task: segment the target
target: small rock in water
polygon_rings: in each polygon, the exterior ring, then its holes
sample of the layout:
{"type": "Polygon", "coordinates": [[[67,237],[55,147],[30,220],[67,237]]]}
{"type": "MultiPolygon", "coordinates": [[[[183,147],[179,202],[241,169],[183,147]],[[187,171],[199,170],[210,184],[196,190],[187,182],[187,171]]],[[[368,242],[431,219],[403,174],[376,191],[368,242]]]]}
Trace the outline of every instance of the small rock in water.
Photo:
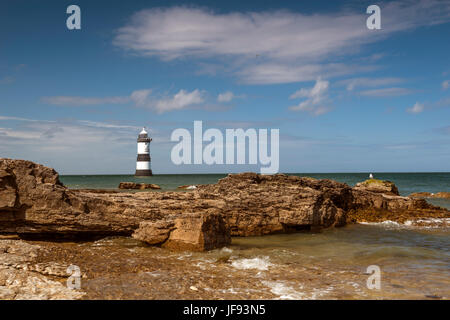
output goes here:
{"type": "Polygon", "coordinates": [[[190,190],[198,188],[194,185],[184,185],[176,187],[179,189],[183,189],[190,190]]]}
{"type": "Polygon", "coordinates": [[[155,184],[136,183],[132,182],[120,182],[119,186],[117,187],[120,189],[142,189],[140,190],[147,189],[161,189],[161,187],[155,184]]]}

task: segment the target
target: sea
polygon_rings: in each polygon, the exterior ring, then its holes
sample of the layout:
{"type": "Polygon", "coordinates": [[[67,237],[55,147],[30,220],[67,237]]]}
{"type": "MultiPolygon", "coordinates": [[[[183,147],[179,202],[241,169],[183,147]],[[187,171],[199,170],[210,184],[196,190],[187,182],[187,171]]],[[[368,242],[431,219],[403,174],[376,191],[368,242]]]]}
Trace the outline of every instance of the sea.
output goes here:
{"type": "MultiPolygon", "coordinates": [[[[158,261],[166,261],[153,270],[138,276],[128,272],[120,276],[99,278],[86,284],[96,289],[102,283],[102,295],[107,293],[112,297],[128,298],[127,292],[134,296],[141,291],[141,298],[194,298],[199,295],[204,298],[251,299],[450,299],[450,227],[419,227],[388,221],[381,223],[359,224],[313,232],[304,232],[289,234],[233,238],[231,246],[208,252],[193,253],[185,252],[169,252],[161,248],[147,247],[132,239],[118,237],[82,244],[83,252],[94,251],[107,259],[108,255],[117,254],[108,261],[99,261],[99,264],[118,263],[143,263],[150,260],[155,267],[158,261]],[[151,289],[142,289],[142,284],[146,282],[159,289],[151,296],[151,289]],[[120,284],[127,283],[127,287],[113,284],[120,279],[120,284]],[[194,291],[188,288],[193,280],[194,291]],[[374,274],[380,275],[375,281],[374,274]],[[377,280],[379,285],[374,287],[377,280]]],[[[226,174],[197,174],[193,175],[155,175],[151,177],[138,178],[131,175],[63,175],[60,180],[69,188],[117,189],[119,183],[126,181],[152,183],[158,184],[163,190],[175,190],[181,185],[211,184],[226,176],[226,174]]],[[[450,192],[450,173],[374,173],[375,178],[395,182],[402,196],[415,192],[450,192]]],[[[369,178],[367,173],[294,173],[293,175],[334,180],[352,185],[369,178]]],[[[450,199],[426,199],[432,203],[450,209],[450,199]]],[[[93,289],[90,298],[96,297],[93,289]]]]}

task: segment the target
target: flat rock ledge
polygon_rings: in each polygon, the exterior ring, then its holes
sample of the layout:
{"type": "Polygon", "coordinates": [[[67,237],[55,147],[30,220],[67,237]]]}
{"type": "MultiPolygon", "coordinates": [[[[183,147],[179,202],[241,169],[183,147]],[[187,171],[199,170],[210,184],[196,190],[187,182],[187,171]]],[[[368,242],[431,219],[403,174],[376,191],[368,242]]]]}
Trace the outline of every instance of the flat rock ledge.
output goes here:
{"type": "Polygon", "coordinates": [[[388,182],[364,183],[353,188],[346,184],[326,179],[320,180],[305,177],[289,176],[284,174],[264,175],[253,173],[231,174],[212,185],[197,185],[195,190],[187,192],[166,191],[158,192],[93,192],[89,190],[71,190],[62,185],[55,170],[29,161],[0,158],[0,234],[16,235],[23,239],[55,239],[90,240],[110,236],[132,236],[151,244],[174,249],[208,250],[229,244],[229,236],[253,236],[343,226],[348,223],[367,221],[409,221],[424,218],[450,218],[448,210],[428,204],[425,199],[399,196],[396,186],[388,182]]]}

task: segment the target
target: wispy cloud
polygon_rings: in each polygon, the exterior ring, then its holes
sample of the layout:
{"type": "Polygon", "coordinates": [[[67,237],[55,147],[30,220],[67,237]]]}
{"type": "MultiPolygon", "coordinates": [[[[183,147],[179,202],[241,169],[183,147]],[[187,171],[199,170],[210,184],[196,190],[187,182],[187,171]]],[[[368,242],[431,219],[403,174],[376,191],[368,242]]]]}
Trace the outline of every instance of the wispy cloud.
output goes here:
{"type": "Polygon", "coordinates": [[[416,102],[413,107],[407,109],[407,112],[411,113],[416,114],[423,112],[425,109],[425,105],[418,102],[416,102]]]}
{"type": "Polygon", "coordinates": [[[305,98],[307,99],[295,106],[291,106],[289,109],[293,111],[305,111],[309,112],[314,115],[320,115],[328,112],[331,108],[324,106],[328,98],[327,94],[329,86],[329,82],[324,80],[318,79],[313,87],[308,89],[302,88],[297,91],[290,96],[290,99],[305,98]]]}
{"type": "Polygon", "coordinates": [[[52,105],[63,106],[88,106],[93,105],[114,104],[121,104],[126,103],[130,101],[130,97],[93,97],[71,96],[52,96],[48,97],[42,97],[41,101],[52,105]]]}
{"type": "Polygon", "coordinates": [[[197,105],[205,101],[204,94],[200,90],[196,89],[190,92],[185,90],[181,90],[173,96],[160,99],[149,105],[155,108],[158,113],[161,113],[169,111],[178,110],[184,109],[190,106],[197,105]]]}
{"type": "Polygon", "coordinates": [[[450,126],[444,126],[446,127],[442,127],[435,129],[436,132],[446,135],[450,135],[450,126]]]}
{"type": "MultiPolygon", "coordinates": [[[[58,106],[86,106],[110,104],[118,104],[133,103],[136,107],[140,107],[160,113],[196,107],[197,109],[206,99],[206,93],[204,90],[196,89],[190,91],[182,89],[173,95],[167,94],[157,94],[151,89],[134,90],[129,96],[103,97],[62,96],[45,97],[41,98],[42,102],[58,106]]],[[[231,97],[227,93],[222,98],[222,102],[231,97]]],[[[207,110],[208,106],[205,106],[205,110],[207,110]]]]}
{"type": "Polygon", "coordinates": [[[0,79],[0,84],[9,84],[14,82],[15,80],[15,78],[11,76],[5,76],[1,78],[0,79]]]}
{"type": "Polygon", "coordinates": [[[443,90],[447,90],[450,86],[450,80],[446,80],[444,81],[443,81],[441,85],[443,90]]]}
{"type": "Polygon", "coordinates": [[[404,82],[404,79],[392,77],[374,78],[361,77],[359,78],[354,78],[342,80],[337,82],[337,85],[341,85],[345,86],[348,91],[353,91],[354,89],[368,87],[376,87],[392,85],[404,82]]]}
{"type": "Polygon", "coordinates": [[[1,116],[0,131],[0,154],[7,157],[22,158],[45,163],[58,169],[65,168],[75,172],[104,172],[101,165],[102,157],[108,163],[112,158],[117,163],[123,162],[124,155],[129,154],[130,170],[132,170],[135,139],[140,127],[120,123],[108,122],[97,122],[86,120],[38,120],[14,117],[1,116]],[[128,152],[121,152],[124,148],[128,152]]]}
{"type": "MultiPolygon", "coordinates": [[[[144,56],[154,56],[166,61],[178,59],[195,58],[200,63],[210,58],[221,58],[241,80],[250,83],[277,83],[303,81],[310,81],[320,75],[330,77],[322,73],[323,65],[335,63],[344,56],[352,55],[366,44],[378,41],[394,33],[422,26],[448,22],[450,18],[450,3],[436,0],[405,1],[388,2],[383,5],[383,32],[373,33],[365,27],[366,15],[361,13],[360,7],[331,13],[313,15],[290,11],[242,12],[219,13],[206,9],[187,7],[177,7],[142,10],[132,16],[129,23],[119,29],[113,43],[128,52],[144,56]]],[[[348,72],[355,71],[350,68],[342,66],[348,72]]]]}
{"type": "Polygon", "coordinates": [[[51,120],[39,120],[26,118],[10,116],[0,116],[0,120],[20,121],[33,122],[42,122],[40,121],[47,122],[55,122],[51,120]]]}
{"type": "Polygon", "coordinates": [[[387,97],[398,96],[407,95],[413,93],[414,91],[410,89],[398,87],[392,87],[388,88],[374,89],[361,91],[360,94],[364,96],[379,97],[387,97]]]}
{"type": "Polygon", "coordinates": [[[230,91],[226,91],[228,92],[221,93],[218,95],[217,100],[219,102],[229,102],[236,96],[230,91]]]}
{"type": "Polygon", "coordinates": [[[339,63],[322,63],[324,64],[314,63],[301,64],[295,63],[278,62],[276,63],[262,63],[254,65],[245,66],[242,70],[236,72],[242,82],[250,84],[273,84],[299,82],[312,81],[321,76],[328,78],[343,76],[359,72],[366,72],[374,70],[376,67],[369,65],[355,65],[339,63]]]}

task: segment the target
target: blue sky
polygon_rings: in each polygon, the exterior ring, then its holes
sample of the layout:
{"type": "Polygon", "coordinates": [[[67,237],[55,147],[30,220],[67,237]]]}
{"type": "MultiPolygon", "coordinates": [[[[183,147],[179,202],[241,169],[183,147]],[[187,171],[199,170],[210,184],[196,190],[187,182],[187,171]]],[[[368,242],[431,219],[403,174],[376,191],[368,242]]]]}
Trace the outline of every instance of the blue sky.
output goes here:
{"type": "Polygon", "coordinates": [[[175,165],[171,163],[170,152],[175,143],[170,141],[171,132],[177,128],[193,129],[193,120],[202,120],[204,128],[275,128],[280,130],[280,172],[337,172],[450,171],[450,1],[258,1],[243,3],[239,1],[199,1],[193,2],[147,1],[1,1],[0,41],[0,156],[33,160],[53,167],[62,174],[134,173],[136,153],[136,138],[142,126],[148,127],[153,140],[151,144],[152,169],[156,173],[234,172],[247,170],[258,171],[258,166],[194,165],[175,165]],[[67,30],[66,25],[66,7],[75,3],[81,7],[81,30],[67,30]],[[373,3],[381,7],[381,30],[367,30],[365,9],[373,3]]]}

